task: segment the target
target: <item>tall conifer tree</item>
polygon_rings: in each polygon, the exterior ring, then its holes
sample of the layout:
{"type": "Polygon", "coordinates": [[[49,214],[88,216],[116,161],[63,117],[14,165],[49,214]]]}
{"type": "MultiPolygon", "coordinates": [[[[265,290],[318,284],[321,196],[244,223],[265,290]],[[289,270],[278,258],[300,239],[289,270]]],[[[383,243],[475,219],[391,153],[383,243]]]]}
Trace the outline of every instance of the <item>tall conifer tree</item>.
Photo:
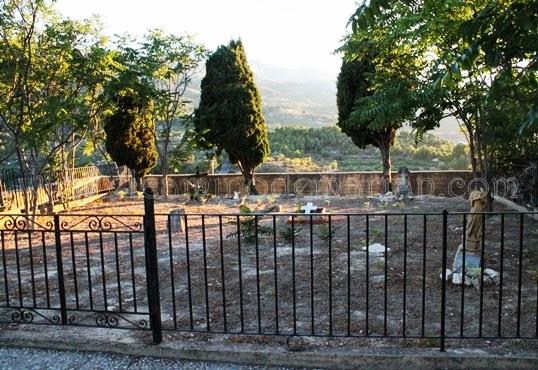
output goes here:
{"type": "Polygon", "coordinates": [[[267,129],[262,112],[261,98],[251,70],[248,64],[242,42],[233,40],[226,46],[220,46],[208,59],[206,63],[206,74],[201,84],[201,95],[199,107],[195,112],[194,124],[199,141],[202,147],[226,151],[232,163],[237,164],[251,193],[256,194],[254,175],[255,168],[264,162],[269,153],[269,145],[267,137],[267,129]]]}
{"type": "Polygon", "coordinates": [[[113,93],[113,104],[112,113],[106,118],[104,127],[106,134],[106,149],[113,160],[119,165],[126,165],[133,173],[137,183],[138,190],[142,190],[142,177],[148,174],[156,164],[158,155],[155,147],[154,136],[154,119],[152,113],[152,101],[138,84],[134,83],[138,88],[122,88],[113,93]]]}

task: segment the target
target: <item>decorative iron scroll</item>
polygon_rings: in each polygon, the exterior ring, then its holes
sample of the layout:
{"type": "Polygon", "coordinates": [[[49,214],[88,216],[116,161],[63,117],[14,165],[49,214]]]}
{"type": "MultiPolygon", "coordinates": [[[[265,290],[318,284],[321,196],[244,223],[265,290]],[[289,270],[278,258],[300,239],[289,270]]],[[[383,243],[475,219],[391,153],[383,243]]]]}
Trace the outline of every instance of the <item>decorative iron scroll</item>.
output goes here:
{"type": "Polygon", "coordinates": [[[46,311],[38,311],[34,309],[30,308],[13,308],[0,308],[0,322],[7,323],[28,324],[37,323],[60,324],[61,320],[57,310],[52,311],[54,313],[50,316],[46,314],[51,314],[50,310],[46,311]]]}
{"type": "MultiPolygon", "coordinates": [[[[95,312],[87,313],[78,311],[76,312],[72,312],[68,317],[68,325],[93,326],[108,328],[124,328],[149,329],[149,322],[145,319],[131,319],[127,314],[115,312],[95,312]]],[[[131,314],[138,317],[142,314],[131,314]]]]}
{"type": "Polygon", "coordinates": [[[44,216],[36,216],[36,220],[32,220],[31,218],[24,215],[4,215],[0,217],[0,229],[7,231],[53,231],[54,225],[52,219],[48,215],[49,219],[44,222],[38,220],[44,216]]]}
{"type": "Polygon", "coordinates": [[[131,223],[125,220],[134,217],[141,218],[141,216],[130,216],[126,215],[119,218],[121,216],[102,215],[104,216],[94,215],[69,215],[68,217],[72,219],[78,217],[82,217],[82,219],[71,223],[63,220],[60,223],[60,229],[63,231],[74,231],[78,230],[91,231],[120,231],[141,232],[143,229],[143,223],[139,221],[131,223]]]}

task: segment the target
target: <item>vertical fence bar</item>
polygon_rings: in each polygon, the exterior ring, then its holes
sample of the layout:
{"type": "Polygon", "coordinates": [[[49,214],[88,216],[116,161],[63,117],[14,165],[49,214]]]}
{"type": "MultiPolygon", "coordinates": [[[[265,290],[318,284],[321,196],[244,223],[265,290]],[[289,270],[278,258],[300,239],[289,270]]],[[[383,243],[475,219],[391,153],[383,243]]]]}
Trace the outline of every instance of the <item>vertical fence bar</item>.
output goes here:
{"type": "Polygon", "coordinates": [[[278,263],[277,250],[276,221],[276,217],[277,216],[273,215],[273,254],[274,262],[273,260],[274,266],[274,285],[275,291],[274,295],[275,323],[275,328],[276,334],[279,334],[279,315],[278,292],[278,263]]]}
{"type": "Polygon", "coordinates": [[[7,273],[5,245],[5,240],[4,231],[0,230],[1,241],[2,253],[2,262],[3,268],[4,282],[5,286],[4,286],[6,305],[8,307],[10,306],[9,293],[9,286],[7,273]]]}
{"type": "Polygon", "coordinates": [[[46,250],[45,237],[45,233],[43,230],[41,233],[42,247],[43,259],[44,279],[46,296],[47,308],[50,308],[50,295],[48,279],[49,280],[47,261],[46,250]]]}
{"type": "Polygon", "coordinates": [[[138,312],[138,308],[136,290],[135,268],[134,265],[134,253],[133,246],[132,233],[129,233],[129,247],[130,265],[131,269],[132,291],[133,299],[134,313],[138,312]]]}
{"type": "Polygon", "coordinates": [[[222,297],[222,307],[224,331],[227,332],[227,322],[226,301],[226,296],[225,273],[225,265],[224,261],[223,242],[223,234],[222,215],[219,215],[219,239],[221,270],[222,297]]]}
{"type": "Polygon", "coordinates": [[[422,264],[422,288],[421,311],[421,337],[425,337],[425,315],[426,293],[426,265],[427,257],[426,259],[427,247],[427,216],[425,213],[423,216],[423,241],[422,245],[423,249],[422,264]]]}
{"type": "Polygon", "coordinates": [[[296,283],[295,260],[295,222],[294,215],[291,215],[292,244],[291,242],[292,247],[292,256],[291,254],[292,260],[292,298],[293,320],[293,334],[295,335],[297,331],[297,319],[296,296],[296,283]]]}
{"type": "MultiPolygon", "coordinates": [[[[90,310],[93,310],[93,292],[92,288],[91,267],[90,261],[89,246],[88,234],[86,231],[84,234],[85,241],[86,263],[87,268],[88,290],[89,302],[90,306],[90,310]]],[[[136,294],[134,293],[135,313],[136,311],[136,294]]],[[[133,291],[135,286],[134,283],[134,272],[133,274],[133,291]]],[[[132,248],[132,244],[131,242],[131,246],[132,248]]]]}
{"type": "Polygon", "coordinates": [[[4,201],[4,192],[3,177],[1,173],[0,176],[0,209],[4,211],[4,206],[5,208],[4,201]]]}
{"type": "Polygon", "coordinates": [[[484,282],[485,248],[485,232],[486,234],[485,214],[481,215],[482,220],[482,224],[481,247],[481,252],[480,275],[480,288],[479,311],[479,337],[482,337],[483,333],[483,317],[484,295],[484,282]]]}
{"type": "Polygon", "coordinates": [[[463,214],[463,223],[462,256],[462,263],[461,272],[462,276],[461,289],[461,298],[460,319],[460,337],[464,336],[465,299],[465,290],[466,268],[466,220],[467,214],[463,214]]]}
{"type": "Polygon", "coordinates": [[[347,215],[347,230],[346,228],[347,236],[347,335],[350,336],[351,334],[351,276],[351,247],[350,232],[351,234],[350,227],[350,215],[347,215]]]}
{"type": "Polygon", "coordinates": [[[329,229],[328,253],[329,262],[329,335],[333,335],[333,303],[332,280],[332,274],[333,276],[332,269],[332,224],[331,215],[329,215],[328,225],[329,229]]]}
{"type": "MultiPolygon", "coordinates": [[[[177,321],[176,298],[175,292],[174,269],[173,245],[172,240],[172,231],[171,216],[170,213],[167,217],[168,235],[169,257],[170,279],[171,288],[172,302],[174,329],[177,330],[177,321]]],[[[180,218],[179,222],[182,222],[180,218]]]]}
{"type": "Polygon", "coordinates": [[[238,261],[238,276],[239,288],[240,318],[240,332],[243,333],[244,331],[244,325],[243,304],[243,300],[242,277],[242,267],[241,244],[241,230],[240,217],[238,214],[236,217],[237,235],[237,239],[238,261]]]}
{"type": "Polygon", "coordinates": [[[76,260],[75,255],[74,238],[72,230],[69,234],[70,234],[71,259],[72,268],[73,274],[73,281],[75,296],[75,301],[77,310],[80,309],[79,297],[78,290],[78,283],[77,279],[76,260]]]}
{"type": "Polygon", "coordinates": [[[33,306],[36,307],[36,294],[35,281],[34,264],[33,260],[32,239],[32,231],[28,231],[28,243],[29,259],[30,263],[31,281],[32,298],[33,306]]]}
{"type": "MultiPolygon", "coordinates": [[[[22,285],[21,271],[20,262],[19,250],[18,241],[18,232],[14,230],[14,242],[16,258],[17,280],[18,291],[19,301],[19,306],[21,307],[23,306],[22,285]]],[[[62,278],[63,280],[63,275],[62,278]]]]}
{"type": "MultiPolygon", "coordinates": [[[[503,291],[503,286],[504,254],[504,233],[505,215],[504,212],[501,216],[501,220],[500,253],[500,259],[499,292],[498,315],[498,325],[497,336],[500,338],[502,334],[502,313],[503,291]]],[[[538,305],[538,300],[537,303],[538,305]]],[[[538,324],[538,319],[537,322],[538,324]]]]}
{"type": "Polygon", "coordinates": [[[407,215],[404,215],[404,244],[403,249],[404,247],[403,266],[403,305],[402,309],[403,309],[402,325],[403,337],[406,337],[406,318],[407,314],[406,310],[407,300],[407,220],[407,215]]]}
{"type": "Polygon", "coordinates": [[[365,222],[366,224],[365,236],[366,252],[366,259],[365,257],[366,265],[366,271],[365,288],[366,292],[365,299],[365,335],[368,336],[369,334],[369,216],[367,213],[365,222]]]}
{"type": "Polygon", "coordinates": [[[309,216],[310,240],[310,300],[311,330],[311,334],[314,335],[315,331],[315,313],[314,282],[314,273],[313,242],[313,216],[311,215],[309,216]]]}
{"type": "Polygon", "coordinates": [[[118,297],[119,311],[123,311],[122,295],[121,282],[121,274],[119,258],[118,243],[117,233],[114,233],[114,247],[115,253],[116,273],[118,289],[118,297]]]}
{"type": "Polygon", "coordinates": [[[257,319],[258,333],[261,334],[261,306],[260,283],[260,269],[259,260],[260,258],[259,253],[258,220],[258,215],[254,215],[255,225],[255,256],[256,262],[255,260],[256,268],[256,287],[257,309],[257,319]]]}
{"type": "Polygon", "coordinates": [[[105,262],[104,251],[103,240],[103,236],[102,232],[99,232],[99,241],[100,259],[101,263],[102,283],[104,306],[106,312],[108,309],[108,303],[107,288],[106,277],[105,262]]]}
{"type": "Polygon", "coordinates": [[[522,287],[523,260],[523,242],[524,234],[523,230],[524,224],[524,214],[520,212],[519,233],[519,245],[518,278],[518,287],[517,310],[517,327],[516,332],[517,330],[516,337],[518,338],[520,337],[521,319],[521,309],[522,287]]]}
{"type": "Polygon", "coordinates": [[[202,231],[202,242],[203,262],[204,284],[205,309],[206,313],[206,330],[209,331],[211,330],[210,325],[210,319],[209,296],[209,292],[207,266],[207,253],[206,236],[206,232],[205,215],[202,215],[201,223],[202,231]]]}
{"type": "Polygon", "coordinates": [[[188,216],[186,215],[184,216],[185,224],[185,255],[186,259],[187,279],[188,296],[189,316],[189,327],[192,332],[193,328],[193,313],[192,296],[191,277],[190,258],[189,237],[188,216]]]}
{"type": "Polygon", "coordinates": [[[144,240],[146,267],[146,273],[150,322],[154,344],[158,344],[162,342],[162,327],[160,301],[159,284],[158,267],[157,252],[154,207],[154,196],[151,188],[146,188],[144,200],[144,240]]]}
{"type": "Polygon", "coordinates": [[[58,280],[58,284],[60,303],[61,324],[67,325],[67,316],[66,299],[64,277],[62,255],[62,250],[60,228],[60,224],[59,215],[55,213],[54,218],[54,224],[56,255],[57,264],[58,280]]]}
{"type": "Polygon", "coordinates": [[[383,304],[384,308],[383,329],[383,336],[387,337],[387,324],[388,302],[388,214],[384,214],[384,241],[385,245],[384,250],[384,291],[384,299],[383,304]]]}
{"type": "Polygon", "coordinates": [[[443,224],[442,247],[442,277],[441,306],[440,341],[440,351],[445,352],[445,327],[446,305],[446,282],[447,252],[448,243],[447,238],[447,225],[448,211],[444,210],[442,214],[443,216],[443,224]]]}

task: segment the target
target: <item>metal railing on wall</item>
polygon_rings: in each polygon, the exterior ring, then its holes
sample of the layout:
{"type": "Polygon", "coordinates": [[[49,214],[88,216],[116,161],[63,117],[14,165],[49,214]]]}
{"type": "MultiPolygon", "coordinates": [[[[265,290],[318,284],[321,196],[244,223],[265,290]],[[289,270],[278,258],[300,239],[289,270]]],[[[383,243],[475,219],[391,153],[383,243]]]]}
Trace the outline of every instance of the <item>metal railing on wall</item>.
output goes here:
{"type": "Polygon", "coordinates": [[[88,166],[77,168],[69,169],[57,175],[55,181],[49,181],[41,176],[21,176],[14,170],[4,170],[0,171],[0,210],[6,212],[12,210],[25,209],[25,199],[30,203],[37,196],[37,206],[48,204],[64,204],[71,201],[98,194],[111,191],[115,189],[118,176],[102,175],[100,166],[88,166]]]}

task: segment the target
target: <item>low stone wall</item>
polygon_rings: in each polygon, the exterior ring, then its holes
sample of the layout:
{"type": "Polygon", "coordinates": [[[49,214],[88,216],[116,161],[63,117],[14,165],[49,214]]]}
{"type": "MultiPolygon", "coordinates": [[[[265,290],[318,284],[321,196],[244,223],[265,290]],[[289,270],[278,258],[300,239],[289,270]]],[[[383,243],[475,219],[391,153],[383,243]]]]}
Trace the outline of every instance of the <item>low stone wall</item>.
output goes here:
{"type": "MultiPolygon", "coordinates": [[[[387,187],[383,180],[381,172],[326,172],[322,173],[261,173],[255,175],[256,187],[260,194],[328,195],[353,196],[370,196],[385,192],[387,187]]],[[[466,196],[474,181],[471,171],[415,171],[410,174],[410,187],[413,195],[458,196],[466,196]]],[[[232,196],[234,192],[241,192],[244,186],[243,177],[239,174],[217,174],[204,176],[184,175],[169,175],[167,181],[169,195],[187,194],[191,184],[203,187],[208,193],[221,196],[232,196]]],[[[155,193],[164,194],[164,182],[161,175],[151,175],[144,178],[145,187],[151,187],[155,193]]],[[[394,190],[397,191],[398,174],[393,172],[392,182],[394,190]]]]}

